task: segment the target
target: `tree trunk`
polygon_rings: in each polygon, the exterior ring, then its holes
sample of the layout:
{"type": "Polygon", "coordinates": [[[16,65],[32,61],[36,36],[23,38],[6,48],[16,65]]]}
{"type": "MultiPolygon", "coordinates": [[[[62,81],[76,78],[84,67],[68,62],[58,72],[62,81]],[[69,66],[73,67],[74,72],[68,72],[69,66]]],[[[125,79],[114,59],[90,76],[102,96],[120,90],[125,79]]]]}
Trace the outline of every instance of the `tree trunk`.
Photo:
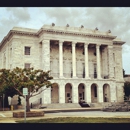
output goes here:
{"type": "Polygon", "coordinates": [[[30,112],[30,107],[29,102],[29,98],[30,97],[26,96],[26,106],[27,104],[26,108],[26,112],[30,112]]]}

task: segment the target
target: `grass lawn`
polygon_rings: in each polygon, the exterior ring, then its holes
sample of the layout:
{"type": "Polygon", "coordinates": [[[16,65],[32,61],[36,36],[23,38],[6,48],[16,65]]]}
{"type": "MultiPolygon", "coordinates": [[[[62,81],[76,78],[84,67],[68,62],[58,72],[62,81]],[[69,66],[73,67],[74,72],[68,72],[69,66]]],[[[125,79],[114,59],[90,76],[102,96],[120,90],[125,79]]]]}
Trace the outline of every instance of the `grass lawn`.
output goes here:
{"type": "MultiPolygon", "coordinates": [[[[60,117],[56,118],[52,118],[44,119],[30,120],[26,120],[26,123],[130,123],[130,118],[106,118],[102,117],[94,118],[90,117],[92,118],[80,117],[60,117]]],[[[15,121],[18,123],[24,123],[24,120],[20,121],[15,121]]]]}

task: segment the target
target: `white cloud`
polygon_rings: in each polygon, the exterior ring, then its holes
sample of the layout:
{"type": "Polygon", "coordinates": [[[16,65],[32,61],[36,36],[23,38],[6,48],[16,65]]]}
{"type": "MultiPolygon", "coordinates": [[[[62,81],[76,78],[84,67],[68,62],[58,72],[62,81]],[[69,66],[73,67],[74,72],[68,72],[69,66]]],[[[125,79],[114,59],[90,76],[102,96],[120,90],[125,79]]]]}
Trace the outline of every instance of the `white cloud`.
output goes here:
{"type": "Polygon", "coordinates": [[[114,35],[120,38],[124,41],[127,42],[123,46],[123,67],[126,71],[126,73],[130,73],[129,69],[130,61],[129,63],[130,52],[129,54],[130,48],[130,30],[129,32],[130,24],[130,12],[130,8],[124,8],[118,7],[120,8],[110,7],[105,8],[99,7],[66,7],[54,7],[56,8],[48,7],[44,8],[40,7],[39,8],[35,7],[29,7],[31,8],[23,7],[25,8],[20,7],[16,7],[14,8],[10,7],[6,8],[2,7],[0,9],[0,42],[9,31],[11,29],[15,26],[18,26],[30,28],[39,29],[45,24],[50,24],[54,22],[57,26],[66,26],[64,25],[68,24],[71,26],[80,27],[78,26],[84,25],[84,27],[89,29],[93,29],[98,26],[99,31],[106,31],[110,29],[113,35],[114,35]]]}

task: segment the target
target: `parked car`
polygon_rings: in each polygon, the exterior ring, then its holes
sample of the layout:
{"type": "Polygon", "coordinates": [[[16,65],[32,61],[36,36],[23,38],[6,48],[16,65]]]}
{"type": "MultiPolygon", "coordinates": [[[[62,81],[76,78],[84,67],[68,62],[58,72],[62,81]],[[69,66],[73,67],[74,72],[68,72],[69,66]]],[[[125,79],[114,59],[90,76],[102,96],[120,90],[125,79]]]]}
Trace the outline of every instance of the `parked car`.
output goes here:
{"type": "Polygon", "coordinates": [[[80,100],[79,103],[81,107],[91,107],[87,104],[88,103],[83,100],[80,100]]]}

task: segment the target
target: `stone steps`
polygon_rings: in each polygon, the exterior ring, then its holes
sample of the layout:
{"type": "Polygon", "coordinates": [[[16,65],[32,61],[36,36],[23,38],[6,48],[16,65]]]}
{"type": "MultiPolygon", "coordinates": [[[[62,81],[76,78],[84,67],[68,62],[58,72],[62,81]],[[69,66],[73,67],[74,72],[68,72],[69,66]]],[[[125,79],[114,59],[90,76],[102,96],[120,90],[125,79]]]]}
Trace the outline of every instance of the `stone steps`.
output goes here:
{"type": "Polygon", "coordinates": [[[77,103],[55,103],[53,104],[47,104],[45,105],[44,103],[41,107],[41,108],[44,107],[42,108],[46,107],[50,109],[54,109],[63,108],[81,108],[81,106],[77,103]]]}
{"type": "Polygon", "coordinates": [[[89,103],[90,107],[102,107],[103,104],[101,103],[90,103],[90,105],[89,103]]]}
{"type": "MultiPolygon", "coordinates": [[[[34,108],[41,108],[54,109],[67,108],[83,108],[77,103],[53,103],[51,104],[38,104],[33,107],[34,108]]],[[[89,103],[87,104],[91,107],[102,107],[103,108],[110,105],[112,103],[107,102],[105,103],[89,103]]]]}

